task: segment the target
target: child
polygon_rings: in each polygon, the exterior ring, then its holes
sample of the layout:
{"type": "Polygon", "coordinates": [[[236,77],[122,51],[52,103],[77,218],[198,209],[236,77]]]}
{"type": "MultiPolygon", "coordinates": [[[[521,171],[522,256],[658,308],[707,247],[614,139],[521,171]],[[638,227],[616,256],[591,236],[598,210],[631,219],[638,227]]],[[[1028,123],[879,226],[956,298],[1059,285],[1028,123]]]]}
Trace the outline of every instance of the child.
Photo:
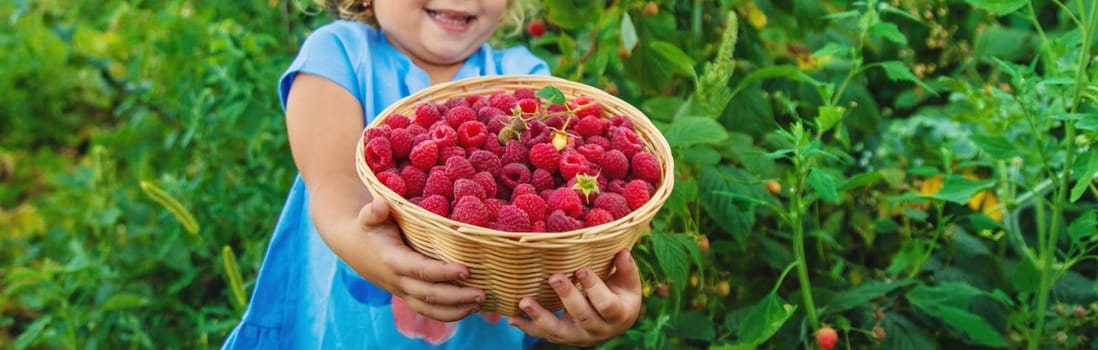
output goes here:
{"type": "Polygon", "coordinates": [[[579,345],[595,344],[627,330],[638,316],[641,301],[638,271],[627,250],[618,254],[614,261],[616,272],[605,283],[585,267],[574,274],[585,290],[581,292],[561,274],[548,278],[567,308],[560,318],[526,297],[519,304],[529,317],[500,322],[500,317],[484,314],[474,316],[485,296],[482,290],[457,286],[454,282],[469,277],[469,269],[458,264],[441,262],[418,254],[405,245],[384,201],[374,199],[356,175],[353,152],[364,125],[390,104],[432,84],[474,76],[506,74],[548,74],[547,65],[524,48],[494,50],[485,43],[503,20],[520,17],[522,0],[370,0],[364,1],[330,0],[323,3],[344,18],[315,30],[305,41],[297,57],[280,80],[280,97],[285,110],[291,150],[300,173],[291,189],[255,285],[254,294],[241,323],[229,335],[224,348],[421,348],[433,345],[449,348],[505,349],[528,348],[539,339],[579,345]]]}

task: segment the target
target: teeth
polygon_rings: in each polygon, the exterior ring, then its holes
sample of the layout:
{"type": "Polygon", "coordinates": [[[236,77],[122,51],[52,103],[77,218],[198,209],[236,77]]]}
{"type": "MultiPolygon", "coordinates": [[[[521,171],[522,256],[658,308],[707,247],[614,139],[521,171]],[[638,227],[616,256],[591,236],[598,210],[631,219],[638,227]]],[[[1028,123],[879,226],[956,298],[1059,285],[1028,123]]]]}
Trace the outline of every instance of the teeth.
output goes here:
{"type": "Polygon", "coordinates": [[[464,25],[469,23],[473,18],[473,16],[452,17],[440,14],[436,11],[431,10],[427,10],[427,13],[433,18],[450,24],[459,25],[464,25]]]}

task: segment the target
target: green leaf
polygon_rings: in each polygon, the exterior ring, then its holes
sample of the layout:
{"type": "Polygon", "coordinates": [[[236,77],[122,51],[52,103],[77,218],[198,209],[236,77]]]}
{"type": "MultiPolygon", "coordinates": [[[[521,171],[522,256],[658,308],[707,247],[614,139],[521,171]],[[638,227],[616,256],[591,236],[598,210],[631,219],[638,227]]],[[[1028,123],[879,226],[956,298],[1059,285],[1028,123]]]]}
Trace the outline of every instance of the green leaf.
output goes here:
{"type": "Polygon", "coordinates": [[[542,7],[548,14],[547,19],[552,23],[566,30],[574,30],[585,24],[593,23],[600,11],[593,6],[594,2],[570,0],[541,0],[542,7]],[[585,6],[577,6],[577,3],[581,3],[585,6]]]}
{"type": "Polygon", "coordinates": [[[937,193],[926,197],[952,202],[959,204],[965,204],[978,192],[991,187],[995,184],[995,180],[982,180],[976,181],[967,179],[961,176],[953,175],[944,179],[943,188],[937,193]]]}
{"type": "Polygon", "coordinates": [[[563,105],[566,101],[566,98],[560,89],[550,85],[542,88],[534,95],[553,104],[563,105]]]}
{"type": "Polygon", "coordinates": [[[681,290],[685,288],[689,270],[689,259],[685,250],[678,240],[674,239],[671,234],[661,233],[655,233],[651,235],[653,249],[660,267],[671,280],[672,284],[676,290],[681,290]]]}
{"type": "Polygon", "coordinates": [[[715,165],[719,163],[721,158],[720,154],[711,146],[705,145],[696,145],[682,151],[682,161],[703,165],[715,165]]]}
{"type": "Polygon", "coordinates": [[[880,66],[885,72],[888,78],[893,81],[906,81],[914,83],[931,93],[937,95],[937,92],[931,87],[915,76],[903,62],[895,61],[886,61],[865,66],[868,68],[875,65],[880,66]]]}
{"type": "Polygon", "coordinates": [[[670,146],[675,147],[684,147],[702,143],[715,143],[723,141],[728,138],[728,133],[722,125],[716,121],[711,119],[700,117],[683,117],[672,122],[669,129],[665,133],[665,137],[670,146]]]}
{"type": "Polygon", "coordinates": [[[1081,243],[1088,239],[1093,239],[1098,231],[1098,217],[1094,211],[1089,211],[1074,220],[1068,228],[1069,236],[1077,243],[1081,243]]]}
{"type": "Polygon", "coordinates": [[[242,279],[240,274],[235,255],[231,247],[227,245],[224,245],[222,251],[223,266],[226,274],[229,280],[229,284],[234,296],[233,300],[235,306],[239,309],[243,309],[247,304],[248,299],[244,291],[242,279]]]}
{"type": "Polygon", "coordinates": [[[779,65],[777,66],[768,66],[754,71],[743,78],[732,91],[732,96],[736,96],[740,91],[757,82],[768,79],[777,78],[783,78],[798,82],[802,82],[807,81],[816,84],[823,84],[807,75],[797,67],[792,65],[779,65]]]}
{"type": "Polygon", "coordinates": [[[792,264],[785,269],[772,290],[752,309],[741,323],[738,332],[740,345],[747,345],[752,348],[763,343],[772,337],[785,323],[788,319],[796,311],[796,307],[787,303],[777,294],[777,290],[786,276],[796,265],[792,264]]]}
{"type": "Polygon", "coordinates": [[[148,304],[148,299],[139,295],[127,293],[113,295],[100,307],[104,310],[126,309],[144,306],[144,305],[148,304]]]}
{"type": "Polygon", "coordinates": [[[878,22],[871,28],[871,32],[875,35],[897,44],[903,45],[907,45],[908,42],[906,38],[900,31],[896,24],[889,22],[878,22]]]}
{"type": "Polygon", "coordinates": [[[1080,170],[1078,166],[1074,168],[1075,173],[1078,178],[1071,190],[1070,197],[1071,204],[1078,201],[1093,182],[1095,178],[1098,178],[1098,152],[1093,152],[1093,151],[1089,153],[1089,159],[1085,159],[1086,155],[1081,155],[1076,164],[1083,164],[1085,161],[1085,166],[1080,170]]]}
{"type": "Polygon", "coordinates": [[[1000,16],[1006,15],[1014,12],[1027,4],[1029,0],[966,0],[970,5],[996,14],[1000,16]]]}
{"type": "Polygon", "coordinates": [[[696,79],[697,75],[694,67],[695,63],[694,59],[681,50],[678,46],[664,41],[655,41],[650,44],[650,47],[657,53],[681,71],[690,77],[696,79]]]}
{"type": "Polygon", "coordinates": [[[644,112],[652,119],[661,121],[670,122],[676,119],[675,117],[684,109],[685,100],[681,97],[667,96],[660,96],[645,100],[641,105],[644,112]]]}
{"type": "Polygon", "coordinates": [[[1061,114],[1053,115],[1052,118],[1058,120],[1072,120],[1076,121],[1076,127],[1080,129],[1094,131],[1098,131],[1098,113],[1065,113],[1061,114]]]}
{"type": "Polygon", "coordinates": [[[711,342],[716,338],[715,325],[707,315],[694,311],[686,311],[680,313],[670,322],[675,335],[681,338],[711,342]]]}
{"type": "Polygon", "coordinates": [[[896,289],[908,286],[915,282],[911,280],[906,279],[902,280],[889,282],[878,280],[872,280],[862,284],[853,288],[846,289],[834,295],[831,300],[824,308],[824,312],[830,314],[838,314],[856,307],[869,305],[870,301],[878,297],[884,296],[896,289]]]}
{"type": "Polygon", "coordinates": [[[917,308],[931,316],[936,317],[981,345],[994,346],[1005,346],[1006,342],[1001,333],[990,325],[985,319],[968,311],[971,302],[974,297],[988,294],[967,284],[958,282],[950,282],[933,287],[919,286],[906,294],[906,298],[917,308]]]}
{"type": "Polygon", "coordinates": [[[841,200],[836,189],[835,181],[833,176],[823,171],[818,170],[818,168],[813,168],[809,174],[806,180],[810,186],[814,189],[820,198],[831,203],[837,203],[841,200]]]}
{"type": "MultiPolygon", "coordinates": [[[[716,222],[721,229],[728,233],[738,241],[743,242],[751,232],[751,228],[754,224],[755,212],[752,208],[742,208],[736,205],[735,200],[719,193],[726,192],[732,192],[750,196],[752,193],[741,189],[735,185],[745,186],[751,183],[755,183],[747,173],[742,170],[734,169],[724,166],[710,166],[702,169],[698,176],[699,194],[703,210],[716,222]]],[[[764,194],[758,193],[759,198],[764,194]]]]}
{"type": "Polygon", "coordinates": [[[623,48],[631,52],[639,43],[637,32],[629,14],[628,11],[623,11],[621,22],[620,35],[623,48]]]}
{"type": "Polygon", "coordinates": [[[14,342],[14,349],[25,349],[34,345],[38,344],[38,339],[42,333],[50,324],[53,320],[53,316],[47,315],[37,319],[24,330],[14,342]]]}
{"type": "Polygon", "coordinates": [[[816,119],[817,124],[820,129],[819,132],[821,133],[825,132],[835,126],[843,117],[843,113],[840,107],[823,105],[818,108],[818,116],[816,119]]]}
{"type": "Polygon", "coordinates": [[[921,327],[915,324],[906,317],[898,313],[886,313],[882,327],[885,329],[887,336],[882,344],[884,349],[898,350],[923,350],[938,349],[938,345],[930,334],[921,327]]]}
{"type": "Polygon", "coordinates": [[[1017,147],[1017,145],[1008,140],[1004,137],[998,136],[991,136],[980,134],[969,135],[969,139],[973,141],[978,146],[989,156],[993,159],[998,160],[1008,159],[1022,153],[1017,147]]]}
{"type": "Polygon", "coordinates": [[[140,186],[145,193],[152,199],[160,204],[172,214],[182,225],[185,230],[191,234],[197,234],[199,230],[199,224],[190,211],[185,208],[178,200],[151,182],[147,181],[141,181],[140,186]]]}
{"type": "Polygon", "coordinates": [[[1024,257],[1015,264],[1015,269],[1011,277],[1011,285],[1019,292],[1026,293],[1036,291],[1040,281],[1041,275],[1038,268],[1032,260],[1026,257],[1024,257]]]}

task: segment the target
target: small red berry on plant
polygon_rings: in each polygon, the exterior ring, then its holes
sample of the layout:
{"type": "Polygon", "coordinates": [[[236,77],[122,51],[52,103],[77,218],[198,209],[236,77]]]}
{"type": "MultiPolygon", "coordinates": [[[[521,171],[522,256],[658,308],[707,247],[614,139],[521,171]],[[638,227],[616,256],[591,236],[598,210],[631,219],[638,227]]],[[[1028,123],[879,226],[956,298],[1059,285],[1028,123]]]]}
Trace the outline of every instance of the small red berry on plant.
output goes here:
{"type": "Polygon", "coordinates": [[[544,21],[540,19],[536,19],[532,21],[527,25],[527,31],[530,36],[535,37],[539,37],[543,36],[546,32],[546,26],[544,21]]]}
{"type": "Polygon", "coordinates": [[[825,350],[832,350],[838,341],[838,336],[836,330],[829,326],[825,326],[816,331],[816,337],[817,343],[821,348],[825,350]]]}

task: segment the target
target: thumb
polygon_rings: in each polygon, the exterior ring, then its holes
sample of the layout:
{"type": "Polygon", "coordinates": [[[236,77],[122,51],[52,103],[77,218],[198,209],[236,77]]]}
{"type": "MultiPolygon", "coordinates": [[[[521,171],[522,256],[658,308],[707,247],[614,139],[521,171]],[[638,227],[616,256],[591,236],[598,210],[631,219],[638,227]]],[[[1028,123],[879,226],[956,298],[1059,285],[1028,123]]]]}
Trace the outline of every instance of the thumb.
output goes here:
{"type": "Polygon", "coordinates": [[[380,225],[388,220],[390,212],[390,208],[385,200],[375,197],[372,201],[363,206],[360,210],[359,217],[360,222],[364,225],[371,226],[380,225]]]}
{"type": "Polygon", "coordinates": [[[622,291],[635,292],[639,294],[642,284],[637,266],[629,250],[623,250],[616,255],[613,262],[615,266],[615,270],[613,274],[607,281],[607,285],[617,293],[620,294],[622,291]]]}

